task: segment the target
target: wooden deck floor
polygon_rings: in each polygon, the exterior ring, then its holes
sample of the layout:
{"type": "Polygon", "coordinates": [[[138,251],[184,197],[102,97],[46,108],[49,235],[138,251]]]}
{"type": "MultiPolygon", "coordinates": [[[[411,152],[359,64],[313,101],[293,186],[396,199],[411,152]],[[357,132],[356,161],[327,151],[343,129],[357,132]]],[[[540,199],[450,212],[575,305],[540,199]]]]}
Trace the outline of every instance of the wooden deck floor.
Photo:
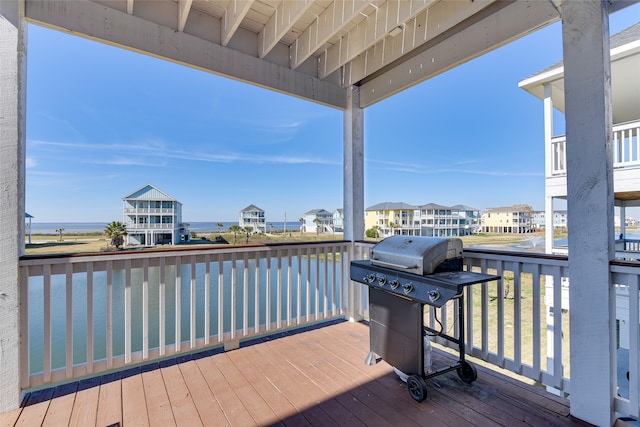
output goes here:
{"type": "MultiPolygon", "coordinates": [[[[361,323],[339,322],[330,325],[253,344],[225,353],[220,352],[196,358],[186,358],[143,369],[82,382],[31,395],[29,404],[20,410],[0,415],[0,426],[24,425],[29,426],[175,426],[254,426],[289,425],[298,426],[483,426],[504,425],[584,426],[588,425],[569,416],[568,402],[536,388],[482,367],[478,366],[478,380],[471,385],[463,383],[453,371],[427,381],[428,395],[425,401],[417,403],[412,398],[386,361],[367,367],[364,360],[369,350],[368,325],[361,323]]],[[[434,363],[454,363],[454,359],[446,353],[434,351],[434,363]]]]}

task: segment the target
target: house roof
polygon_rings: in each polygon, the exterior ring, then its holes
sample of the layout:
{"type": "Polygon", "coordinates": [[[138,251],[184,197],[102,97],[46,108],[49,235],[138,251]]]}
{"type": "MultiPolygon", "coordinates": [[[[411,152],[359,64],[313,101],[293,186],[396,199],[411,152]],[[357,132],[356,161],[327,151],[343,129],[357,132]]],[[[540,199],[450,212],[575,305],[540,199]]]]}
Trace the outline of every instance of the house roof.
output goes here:
{"type": "Polygon", "coordinates": [[[519,205],[515,205],[504,207],[500,207],[486,208],[485,212],[529,212],[533,213],[533,209],[528,205],[525,205],[521,204],[519,205]]]}
{"type": "Polygon", "coordinates": [[[332,213],[324,209],[320,208],[321,209],[313,209],[309,211],[306,212],[305,215],[313,215],[324,214],[328,214],[332,215],[332,213]]]}
{"type": "Polygon", "coordinates": [[[463,211],[479,211],[479,209],[472,207],[464,205],[459,204],[454,206],[451,208],[463,211]]]}
{"type": "Polygon", "coordinates": [[[402,202],[384,202],[369,207],[364,211],[372,211],[401,210],[415,210],[419,207],[402,202]]]}
{"type": "MultiPolygon", "coordinates": [[[[640,85],[637,77],[640,73],[640,22],[610,37],[611,71],[611,91],[613,118],[613,123],[622,123],[640,119],[640,85]]],[[[520,81],[518,86],[539,99],[544,99],[544,87],[548,84],[551,88],[551,97],[554,108],[561,112],[565,112],[564,91],[564,71],[563,62],[560,61],[520,81]]]]}
{"type": "Polygon", "coordinates": [[[258,207],[253,204],[252,204],[241,210],[241,212],[263,212],[265,211],[258,207]]]}
{"type": "Polygon", "coordinates": [[[453,209],[450,207],[433,203],[428,203],[423,205],[417,206],[421,209],[453,209]]]}
{"type": "Polygon", "coordinates": [[[173,201],[177,202],[178,201],[149,183],[127,196],[123,197],[123,200],[145,200],[162,201],[164,200],[169,201],[173,201]]]}

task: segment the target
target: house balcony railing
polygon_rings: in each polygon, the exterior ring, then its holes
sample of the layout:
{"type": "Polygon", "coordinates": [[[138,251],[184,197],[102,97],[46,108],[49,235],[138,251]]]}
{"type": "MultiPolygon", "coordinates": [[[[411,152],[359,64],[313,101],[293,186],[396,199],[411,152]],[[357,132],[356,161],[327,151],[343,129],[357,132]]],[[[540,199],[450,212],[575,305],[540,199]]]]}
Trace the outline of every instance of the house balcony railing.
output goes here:
{"type": "Polygon", "coordinates": [[[124,211],[125,214],[171,214],[175,213],[175,209],[171,208],[125,208],[124,211]]]}
{"type": "Polygon", "coordinates": [[[145,230],[149,229],[154,230],[173,230],[177,228],[173,223],[138,223],[140,224],[132,223],[127,223],[126,226],[127,230],[145,230]]]}
{"type": "MultiPolygon", "coordinates": [[[[213,346],[223,346],[228,350],[238,347],[241,340],[323,320],[341,317],[368,319],[368,294],[366,287],[349,280],[349,260],[366,258],[372,243],[330,241],[315,243],[241,246],[203,249],[183,249],[55,256],[23,256],[20,261],[21,297],[20,329],[22,354],[27,355],[21,368],[21,385],[24,390],[75,379],[137,364],[143,364],[213,346]]],[[[569,354],[568,260],[563,256],[467,249],[464,253],[464,269],[500,275],[502,280],[466,287],[465,343],[468,354],[562,392],[571,393],[569,354]]],[[[638,417],[640,399],[637,388],[627,386],[639,382],[640,263],[611,262],[611,277],[620,301],[626,301],[626,306],[618,304],[616,316],[623,328],[612,324],[611,331],[627,349],[617,361],[629,369],[614,385],[620,391],[615,400],[615,411],[638,417]]],[[[458,327],[457,300],[452,300],[439,310],[425,305],[429,326],[455,335],[458,327]]],[[[456,346],[448,340],[436,339],[442,346],[456,346]]]]}
{"type": "MultiPolygon", "coordinates": [[[[640,120],[626,123],[613,126],[612,144],[613,158],[613,167],[617,168],[636,167],[640,166],[640,120]]],[[[551,169],[549,177],[566,175],[566,135],[551,138],[551,169]]]]}

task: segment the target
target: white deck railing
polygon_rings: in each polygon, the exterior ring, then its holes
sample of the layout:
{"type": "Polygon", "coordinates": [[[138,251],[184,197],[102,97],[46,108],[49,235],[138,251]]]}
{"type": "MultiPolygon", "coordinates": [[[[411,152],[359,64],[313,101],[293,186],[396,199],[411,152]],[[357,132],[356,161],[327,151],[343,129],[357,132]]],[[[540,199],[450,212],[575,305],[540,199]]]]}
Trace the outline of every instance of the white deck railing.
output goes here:
{"type": "MultiPolygon", "coordinates": [[[[636,167],[640,165],[640,121],[635,121],[613,126],[612,151],[613,149],[613,164],[614,168],[636,167]]],[[[566,175],[566,135],[551,138],[551,176],[566,175]]]]}
{"type": "MultiPolygon", "coordinates": [[[[218,345],[235,349],[241,340],[335,317],[368,318],[368,294],[366,286],[348,281],[348,266],[351,259],[366,259],[372,243],[335,242],[234,247],[200,250],[146,251],[93,255],[26,257],[20,260],[23,309],[21,313],[22,353],[30,356],[22,368],[21,382],[24,389],[72,379],[218,345]]],[[[465,340],[466,353],[565,393],[570,393],[568,271],[568,262],[565,256],[466,249],[463,254],[466,270],[500,275],[502,280],[467,287],[465,291],[465,340]]],[[[617,298],[616,312],[611,333],[616,335],[620,347],[636,350],[618,351],[619,374],[616,386],[620,394],[615,400],[615,407],[620,413],[638,417],[640,400],[639,309],[640,263],[612,262],[611,275],[617,298]]],[[[449,336],[458,336],[457,300],[452,300],[439,310],[425,305],[427,323],[434,329],[442,328],[449,336]]],[[[438,343],[456,349],[456,344],[437,338],[438,343]]]]}
{"type": "Polygon", "coordinates": [[[38,257],[23,257],[20,262],[21,290],[21,337],[22,353],[30,356],[21,368],[21,387],[25,389],[84,376],[216,345],[235,348],[241,339],[345,315],[347,299],[345,295],[348,273],[343,267],[351,245],[345,242],[324,242],[317,244],[299,244],[235,247],[201,250],[143,251],[103,254],[38,257]]]}

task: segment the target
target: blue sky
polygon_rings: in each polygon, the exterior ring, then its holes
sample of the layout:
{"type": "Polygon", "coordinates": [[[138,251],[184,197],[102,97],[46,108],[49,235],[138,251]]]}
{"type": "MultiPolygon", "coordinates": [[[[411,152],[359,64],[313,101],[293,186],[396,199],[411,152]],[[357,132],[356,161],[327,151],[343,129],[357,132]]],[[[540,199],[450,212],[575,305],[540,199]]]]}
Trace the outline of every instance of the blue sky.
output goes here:
{"type": "MultiPolygon", "coordinates": [[[[253,203],[266,211],[268,221],[298,220],[307,210],[322,208],[332,211],[342,206],[342,112],[241,83],[91,41],[30,25],[28,39],[27,154],[26,211],[35,216],[34,222],[108,222],[122,219],[122,197],[150,183],[182,202],[184,221],[236,221],[240,210],[253,203]]],[[[559,22],[375,105],[365,110],[365,207],[382,202],[463,204],[480,209],[523,203],[544,210],[543,103],[519,88],[517,82],[562,59],[561,27],[559,22]]],[[[610,16],[612,34],[640,21],[640,3],[610,16]]],[[[556,120],[556,135],[565,132],[556,120]]]]}

